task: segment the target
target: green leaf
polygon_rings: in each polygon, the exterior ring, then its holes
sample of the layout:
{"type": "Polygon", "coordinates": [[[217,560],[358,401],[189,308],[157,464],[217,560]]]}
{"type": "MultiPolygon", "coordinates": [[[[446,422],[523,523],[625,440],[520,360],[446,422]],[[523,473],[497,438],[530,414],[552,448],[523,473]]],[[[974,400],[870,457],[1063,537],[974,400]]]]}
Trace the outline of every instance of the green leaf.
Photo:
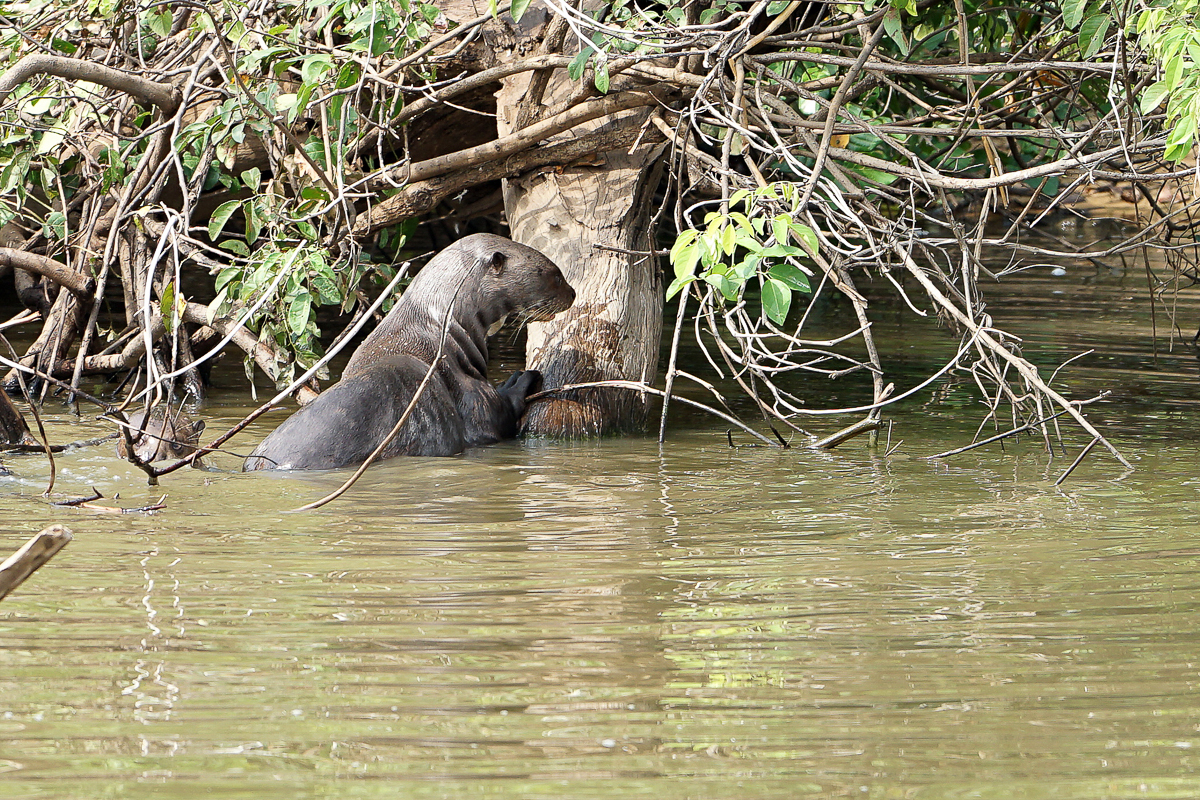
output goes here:
{"type": "Polygon", "coordinates": [[[779,214],[772,221],[772,227],[773,235],[777,243],[781,245],[787,244],[788,240],[788,234],[791,218],[784,214],[779,214]]]}
{"type": "Polygon", "coordinates": [[[510,13],[514,22],[519,22],[530,4],[530,0],[514,0],[511,5],[510,13]]]}
{"type": "Polygon", "coordinates": [[[798,223],[792,222],[790,226],[792,230],[799,238],[811,254],[815,255],[820,252],[820,240],[816,233],[808,226],[798,223]]]}
{"type": "Polygon", "coordinates": [[[43,225],[43,235],[60,241],[66,238],[67,217],[61,211],[54,211],[47,216],[43,225]]]}
{"type": "Polygon", "coordinates": [[[748,217],[743,213],[735,211],[731,211],[728,218],[742,230],[752,235],[753,233],[753,228],[748,217]]]}
{"type": "Polygon", "coordinates": [[[760,260],[759,256],[751,254],[748,255],[734,267],[734,273],[743,283],[756,274],[760,260]]]}
{"type": "Polygon", "coordinates": [[[1061,0],[1060,5],[1063,12],[1063,18],[1065,27],[1069,29],[1073,29],[1077,27],[1082,19],[1086,5],[1086,0],[1061,0]]]}
{"type": "Polygon", "coordinates": [[[305,220],[299,220],[295,223],[297,228],[305,238],[315,242],[318,238],[318,232],[316,226],[305,220]]]}
{"type": "Polygon", "coordinates": [[[795,291],[805,294],[811,293],[811,286],[807,277],[802,270],[792,264],[782,263],[771,267],[768,272],[769,276],[776,279],[795,291]]]}
{"type": "Polygon", "coordinates": [[[24,184],[26,174],[29,169],[33,154],[31,150],[18,148],[18,152],[0,174],[0,194],[6,194],[24,184]]]}
{"type": "Polygon", "coordinates": [[[218,275],[214,285],[218,291],[224,291],[225,287],[232,281],[242,276],[243,270],[241,266],[236,265],[223,268],[218,275]]]}
{"type": "Polygon", "coordinates": [[[597,90],[602,94],[607,94],[610,84],[610,80],[607,61],[599,61],[596,66],[594,82],[597,90]]]}
{"type": "Polygon", "coordinates": [[[776,245],[764,249],[758,254],[763,258],[775,258],[798,257],[806,255],[806,253],[802,248],[792,245],[776,245]]]}
{"type": "Polygon", "coordinates": [[[1195,119],[1190,113],[1182,115],[1176,123],[1167,140],[1166,147],[1170,148],[1176,146],[1187,144],[1191,143],[1195,130],[1195,119]]]}
{"type": "Polygon", "coordinates": [[[764,249],[762,244],[757,239],[752,230],[749,232],[738,230],[736,234],[736,246],[741,247],[757,254],[764,249]]]}
{"type": "Polygon", "coordinates": [[[908,41],[904,34],[900,14],[897,8],[893,7],[888,9],[884,16],[883,21],[884,29],[887,34],[896,44],[902,54],[908,55],[910,50],[908,41]]]}
{"type": "MultiPolygon", "coordinates": [[[[287,116],[288,123],[291,124],[304,112],[312,96],[314,85],[306,83],[301,85],[299,92],[295,96],[295,100],[291,107],[287,116]]],[[[284,110],[283,106],[277,100],[277,108],[284,110]]],[[[282,100],[282,95],[278,100],[282,100]]]]}
{"type": "Polygon", "coordinates": [[[228,239],[219,243],[219,246],[225,250],[240,256],[247,257],[250,255],[250,250],[244,242],[234,239],[228,239]]]}
{"type": "Polygon", "coordinates": [[[289,305],[287,316],[287,323],[289,328],[294,335],[299,336],[303,334],[307,326],[311,309],[311,297],[304,291],[293,296],[289,305]]]}
{"type": "Polygon", "coordinates": [[[251,167],[241,173],[240,177],[244,185],[250,189],[256,189],[261,181],[261,170],[257,167],[251,167]]]}
{"type": "Polygon", "coordinates": [[[220,234],[228,220],[242,205],[242,201],[238,200],[230,200],[220,205],[211,215],[208,227],[208,233],[210,240],[215,241],[220,234]]]}
{"type": "Polygon", "coordinates": [[[700,251],[700,261],[707,266],[719,261],[721,250],[719,238],[721,230],[709,230],[701,234],[697,241],[697,245],[700,251]]]}
{"type": "Polygon", "coordinates": [[[339,304],[343,299],[335,284],[329,279],[323,275],[317,275],[312,280],[312,285],[318,292],[322,304],[327,305],[339,304]]]}
{"type": "Polygon", "coordinates": [[[726,255],[732,255],[736,247],[736,228],[731,225],[727,225],[721,229],[720,240],[721,248],[726,255]]]}
{"type": "Polygon", "coordinates": [[[677,278],[684,278],[694,276],[696,266],[701,256],[701,248],[698,241],[682,249],[677,260],[674,259],[674,271],[677,278]]]}
{"type": "Polygon", "coordinates": [[[766,14],[771,17],[774,17],[780,14],[789,4],[788,0],[774,0],[766,6],[766,14]]]}
{"type": "Polygon", "coordinates": [[[669,300],[682,290],[685,287],[695,281],[695,275],[688,275],[681,277],[676,277],[667,288],[665,299],[669,300]]]}
{"type": "Polygon", "coordinates": [[[1140,109],[1142,114],[1148,114],[1159,106],[1170,91],[1170,85],[1164,80],[1160,80],[1149,87],[1142,95],[1140,102],[1140,109]]]}
{"type": "Polygon", "coordinates": [[[580,80],[584,72],[589,59],[595,51],[589,46],[580,51],[572,60],[568,66],[568,75],[572,81],[576,81],[580,80]]]}
{"type": "Polygon", "coordinates": [[[260,210],[257,204],[252,202],[247,205],[245,211],[245,236],[247,245],[252,245],[257,239],[262,228],[262,220],[260,214],[260,210]]]}
{"type": "Polygon", "coordinates": [[[683,250],[694,242],[699,234],[699,231],[692,229],[686,229],[679,234],[670,251],[670,261],[673,265],[678,261],[679,255],[683,250]]]}
{"type": "Polygon", "coordinates": [[[777,325],[784,325],[791,302],[791,289],[779,279],[769,277],[765,281],[762,288],[762,306],[764,315],[777,325]]]}
{"type": "Polygon", "coordinates": [[[161,39],[165,38],[169,35],[172,25],[172,16],[169,10],[163,10],[160,14],[153,11],[148,12],[146,22],[149,29],[161,39]]]}
{"type": "Polygon", "coordinates": [[[730,280],[725,274],[713,274],[705,275],[703,280],[718,289],[728,301],[733,302],[737,300],[739,291],[741,285],[730,280]]]}
{"type": "Polygon", "coordinates": [[[494,19],[498,19],[498,0],[489,0],[488,6],[489,12],[494,19]]]}
{"type": "Polygon", "coordinates": [[[51,47],[58,52],[68,55],[74,55],[79,49],[76,44],[56,37],[51,37],[51,47]]]}
{"type": "Polygon", "coordinates": [[[159,309],[166,333],[173,333],[175,319],[173,314],[174,308],[174,285],[173,281],[168,281],[164,284],[160,298],[159,309]]]}
{"type": "Polygon", "coordinates": [[[1191,150],[1191,143],[1189,141],[1182,144],[1173,146],[1167,146],[1165,153],[1165,158],[1170,161],[1175,162],[1181,161],[1187,157],[1191,150]]]}
{"type": "Polygon", "coordinates": [[[1167,60],[1164,71],[1164,80],[1171,88],[1175,88],[1179,84],[1183,69],[1183,57],[1181,53],[1177,53],[1175,56],[1167,60]]]}
{"type": "Polygon", "coordinates": [[[325,74],[334,69],[332,57],[326,54],[314,54],[304,58],[300,69],[302,81],[307,84],[318,83],[325,74]]]}
{"type": "Polygon", "coordinates": [[[1079,43],[1083,59],[1091,59],[1104,44],[1111,20],[1108,14],[1095,14],[1084,20],[1081,26],[1079,36],[1079,43]]]}

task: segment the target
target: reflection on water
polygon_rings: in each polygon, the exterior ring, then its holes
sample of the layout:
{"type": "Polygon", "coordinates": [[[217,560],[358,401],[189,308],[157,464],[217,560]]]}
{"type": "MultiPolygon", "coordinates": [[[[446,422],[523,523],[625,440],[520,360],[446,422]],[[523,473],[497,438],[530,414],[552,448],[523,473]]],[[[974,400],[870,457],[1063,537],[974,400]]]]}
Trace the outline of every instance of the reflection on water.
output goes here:
{"type": "MultiPolygon", "coordinates": [[[[889,459],[861,441],[832,453],[726,446],[723,429],[675,430],[664,448],[642,438],[570,445],[539,442],[505,444],[456,458],[395,460],[370,471],[345,499],[311,514],[289,511],[339,485],[346,473],[287,476],[238,473],[232,455],[213,459],[219,470],[177,472],[156,489],[107,450],[62,455],[56,492],[83,495],[94,485],[117,505],[143,505],[168,494],[160,515],[115,515],[52,507],[41,497],[49,472],[37,457],[8,459],[17,474],[0,483],[6,550],[54,520],[74,528],[76,540],[0,607],[0,795],[6,798],[562,797],[1189,798],[1200,796],[1197,631],[1200,608],[1196,438],[1185,424],[1196,394],[1168,377],[1189,368],[1182,352],[1152,368],[1142,318],[1080,326],[1087,304],[1077,297],[1059,335],[1029,327],[1028,347],[1053,359],[1105,341],[1122,347],[1072,376],[1084,393],[1110,376],[1121,393],[1135,374],[1155,403],[1101,409],[1137,470],[1125,476],[1110,459],[1095,456],[1060,490],[1051,485],[1070,459],[1051,459],[1030,439],[932,464],[919,457],[966,441],[976,421],[961,406],[914,403],[895,412],[904,446],[889,459]]],[[[214,431],[240,417],[246,399],[218,394],[206,412],[214,431]]],[[[89,438],[100,427],[60,416],[50,420],[55,441],[89,438]]],[[[898,322],[888,347],[906,349],[917,335],[898,322]]],[[[1020,309],[1008,316],[1021,325],[1049,315],[1020,309]]],[[[272,424],[259,425],[239,448],[248,449],[272,424]]]]}

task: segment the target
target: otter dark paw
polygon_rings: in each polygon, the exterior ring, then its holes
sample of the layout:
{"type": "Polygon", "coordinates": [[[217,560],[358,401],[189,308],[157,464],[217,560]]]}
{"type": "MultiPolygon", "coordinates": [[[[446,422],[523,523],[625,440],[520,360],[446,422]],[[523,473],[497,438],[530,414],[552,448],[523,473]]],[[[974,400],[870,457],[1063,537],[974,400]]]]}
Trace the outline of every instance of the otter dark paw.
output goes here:
{"type": "Polygon", "coordinates": [[[497,387],[498,392],[509,401],[518,417],[524,413],[527,397],[541,390],[543,381],[541,372],[533,369],[514,373],[497,387]]]}
{"type": "Polygon", "coordinates": [[[514,373],[497,387],[499,392],[506,395],[519,397],[523,400],[529,395],[541,390],[542,382],[542,374],[537,370],[527,370],[514,373]]]}

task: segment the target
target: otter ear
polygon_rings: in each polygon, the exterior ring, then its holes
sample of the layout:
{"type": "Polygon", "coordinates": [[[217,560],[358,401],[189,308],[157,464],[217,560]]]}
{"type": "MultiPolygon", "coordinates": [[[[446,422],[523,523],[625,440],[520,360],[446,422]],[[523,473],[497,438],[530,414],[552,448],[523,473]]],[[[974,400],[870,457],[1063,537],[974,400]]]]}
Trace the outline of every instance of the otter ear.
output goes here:
{"type": "Polygon", "coordinates": [[[507,257],[503,252],[496,250],[498,251],[493,251],[489,260],[489,267],[497,274],[502,274],[506,263],[507,257]]]}

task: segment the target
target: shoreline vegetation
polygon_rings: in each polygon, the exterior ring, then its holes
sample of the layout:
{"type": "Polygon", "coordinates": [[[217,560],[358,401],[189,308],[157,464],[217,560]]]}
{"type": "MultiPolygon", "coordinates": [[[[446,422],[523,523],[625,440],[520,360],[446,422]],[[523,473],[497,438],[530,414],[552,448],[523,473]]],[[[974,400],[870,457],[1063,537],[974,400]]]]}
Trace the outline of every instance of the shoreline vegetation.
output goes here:
{"type": "MultiPolygon", "coordinates": [[[[983,424],[1011,434],[1031,429],[1084,457],[1097,445],[1128,469],[1129,463],[1087,418],[1087,406],[1104,396],[1066,397],[1029,362],[986,304],[984,252],[1091,259],[1163,249],[1167,268],[1146,271],[1158,312],[1171,317],[1169,295],[1200,281],[1193,241],[1197,75],[1185,53],[1199,38],[1190,9],[1111,2],[993,7],[983,2],[829,4],[795,0],[669,4],[517,2],[480,11],[460,0],[285,5],[259,0],[243,7],[31,0],[0,11],[0,274],[28,311],[2,324],[38,332],[24,353],[0,346],[6,392],[29,400],[95,403],[128,439],[127,410],[202,402],[208,362],[228,350],[273,381],[279,393],[241,424],[165,468],[138,462],[152,482],[226,442],[256,416],[292,397],[303,404],[319,392],[329,359],[382,312],[420,258],[473,231],[501,232],[546,253],[579,291],[578,314],[530,328],[528,362],[547,377],[547,393],[524,420],[526,434],[574,437],[653,427],[649,396],[661,398],[660,441],[679,380],[701,387],[724,416],[720,383],[752,397],[761,419],[736,423],[775,445],[797,436],[826,448],[878,430],[888,405],[952,373],[975,382],[985,405],[983,424]],[[883,277],[913,314],[938,317],[960,344],[955,358],[915,387],[896,387],[872,339],[872,309],[854,281],[883,277]],[[1116,216],[1128,223],[1124,239],[1101,250],[1071,248],[1041,222],[1061,212],[1116,216]],[[873,402],[855,409],[822,408],[792,390],[798,375],[871,382],[873,402]],[[843,333],[832,338],[805,333],[814,306],[837,296],[843,333]],[[677,356],[683,335],[696,337],[710,371],[696,375],[681,369],[677,356]],[[802,427],[813,415],[846,417],[844,430],[819,441],[802,427]],[[82,376],[109,376],[104,398],[80,390],[82,376]],[[340,332],[317,328],[336,308],[340,332]],[[663,326],[674,329],[660,365],[663,326]]],[[[31,447],[36,420],[5,425],[9,445],[31,447]]]]}

